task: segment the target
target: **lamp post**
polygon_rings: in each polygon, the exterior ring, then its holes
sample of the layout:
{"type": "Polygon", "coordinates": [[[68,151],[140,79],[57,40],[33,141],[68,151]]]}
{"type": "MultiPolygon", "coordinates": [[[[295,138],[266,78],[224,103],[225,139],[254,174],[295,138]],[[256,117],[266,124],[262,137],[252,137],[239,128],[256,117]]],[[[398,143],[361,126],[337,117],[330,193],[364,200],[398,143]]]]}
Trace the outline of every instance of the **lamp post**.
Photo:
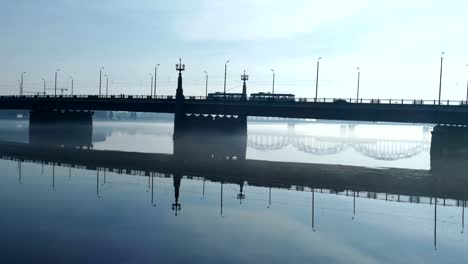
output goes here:
{"type": "Polygon", "coordinates": [[[356,98],[358,103],[359,99],[360,83],[360,69],[361,68],[357,67],[358,74],[357,85],[357,96],[356,98]]]}
{"type": "Polygon", "coordinates": [[[208,88],[208,75],[207,71],[204,71],[205,75],[205,97],[207,97],[208,93],[207,94],[208,88]]]}
{"type": "Polygon", "coordinates": [[[99,85],[99,96],[101,96],[102,81],[102,71],[104,68],[105,67],[101,67],[100,70],[99,85]]]}
{"type": "Polygon", "coordinates": [[[58,73],[60,70],[61,69],[56,69],[55,74],[55,78],[54,89],[55,87],[54,92],[54,96],[57,96],[57,77],[58,73]]]}
{"type": "Polygon", "coordinates": [[[227,70],[227,65],[230,61],[229,60],[225,62],[225,67],[224,82],[224,98],[226,95],[226,86],[227,70]]]}
{"type": "MultiPolygon", "coordinates": [[[[467,81],[467,93],[466,98],[468,104],[468,79],[467,81]]],[[[468,67],[468,63],[466,66],[468,67]]]]}
{"type": "Polygon", "coordinates": [[[272,94],[274,94],[275,82],[275,73],[274,69],[271,69],[271,70],[273,73],[273,77],[272,90],[272,94]]]}
{"type": "Polygon", "coordinates": [[[157,69],[159,65],[160,67],[160,64],[158,64],[155,66],[154,79],[154,96],[158,95],[157,94],[156,92],[157,86],[157,69]]]}
{"type": "Polygon", "coordinates": [[[149,73],[149,74],[151,77],[151,84],[150,89],[151,87],[150,97],[152,95],[153,91],[153,77],[152,73],[149,73]]]}
{"type": "Polygon", "coordinates": [[[108,75],[105,75],[106,79],[106,98],[108,96],[109,82],[108,83],[109,80],[108,75]]]}
{"type": "Polygon", "coordinates": [[[316,89],[315,98],[315,102],[317,101],[318,93],[318,87],[319,71],[319,64],[321,58],[322,60],[322,57],[319,57],[317,60],[317,67],[316,82],[316,89]]]}
{"type": "Polygon", "coordinates": [[[20,96],[24,95],[23,94],[24,88],[24,74],[26,74],[26,72],[22,72],[21,74],[20,85],[20,96]]]}
{"type": "Polygon", "coordinates": [[[43,83],[43,93],[45,96],[46,92],[46,81],[43,77],[42,79],[43,83]]]}
{"type": "Polygon", "coordinates": [[[72,76],[68,77],[71,79],[71,94],[73,97],[74,91],[74,80],[72,76]]]}
{"type": "Polygon", "coordinates": [[[441,102],[441,96],[442,80],[443,64],[443,58],[444,52],[442,52],[441,57],[440,71],[439,88],[439,98],[438,103],[440,106],[441,102]]]}

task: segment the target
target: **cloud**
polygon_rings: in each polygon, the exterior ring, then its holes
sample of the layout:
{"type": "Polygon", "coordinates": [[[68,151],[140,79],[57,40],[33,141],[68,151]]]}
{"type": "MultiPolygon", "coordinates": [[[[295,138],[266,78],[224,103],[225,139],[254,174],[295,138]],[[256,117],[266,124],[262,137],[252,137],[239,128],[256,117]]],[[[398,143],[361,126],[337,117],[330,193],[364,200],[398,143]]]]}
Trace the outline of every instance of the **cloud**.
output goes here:
{"type": "Polygon", "coordinates": [[[237,40],[256,40],[285,38],[300,33],[312,32],[322,25],[346,18],[364,6],[367,0],[358,0],[352,1],[340,0],[318,1],[298,0],[293,2],[282,0],[273,1],[261,0],[217,1],[204,0],[198,8],[181,19],[182,26],[178,25],[180,37],[187,40],[220,40],[224,41],[237,40]]]}

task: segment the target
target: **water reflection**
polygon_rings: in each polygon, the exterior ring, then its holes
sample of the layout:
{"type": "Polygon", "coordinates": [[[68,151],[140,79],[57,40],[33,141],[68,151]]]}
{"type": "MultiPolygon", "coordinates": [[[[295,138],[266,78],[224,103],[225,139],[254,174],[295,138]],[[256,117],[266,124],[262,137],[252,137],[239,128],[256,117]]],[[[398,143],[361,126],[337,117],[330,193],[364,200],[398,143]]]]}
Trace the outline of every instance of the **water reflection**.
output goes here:
{"type": "MultiPolygon", "coordinates": [[[[95,199],[123,201],[102,188],[107,184],[106,176],[117,179],[123,175],[133,176],[127,178],[136,181],[141,178],[144,182],[147,201],[153,208],[162,208],[157,212],[169,211],[178,218],[194,217],[191,211],[199,206],[189,195],[197,188],[196,201],[216,204],[218,214],[224,219],[240,212],[233,208],[233,200],[254,215],[249,209],[250,204],[261,201],[263,207],[271,211],[283,207],[300,207],[306,213],[309,227],[314,233],[331,232],[326,221],[334,222],[336,226],[344,224],[324,214],[324,208],[331,207],[327,199],[335,199],[346,206],[346,216],[354,223],[365,226],[375,224],[369,212],[373,210],[383,214],[389,214],[397,208],[409,205],[416,211],[431,207],[432,237],[433,246],[436,250],[441,237],[448,241],[446,231],[439,225],[446,226],[448,221],[443,211],[452,208],[460,211],[460,217],[457,221],[457,233],[464,233],[464,209],[468,200],[466,166],[466,149],[463,130],[435,127],[431,142],[426,143],[430,149],[430,170],[384,168],[257,160],[249,159],[246,154],[251,136],[246,137],[190,134],[186,137],[174,139],[173,154],[162,154],[76,148],[59,144],[48,144],[0,142],[0,155],[2,159],[17,162],[18,183],[24,185],[33,179],[21,177],[25,168],[40,165],[44,171],[44,165],[50,167],[52,179],[50,183],[54,192],[64,187],[70,193],[70,187],[56,185],[56,171],[67,168],[67,177],[71,180],[72,168],[79,175],[91,170],[95,172],[95,199]],[[284,190],[293,195],[307,194],[307,200],[296,205],[302,196],[285,197],[284,190]],[[166,181],[171,180],[172,192],[163,192],[166,181]],[[380,211],[369,203],[387,208],[390,212],[380,211]],[[206,184],[212,192],[205,195],[206,184]],[[217,146],[203,147],[212,144],[217,146]]],[[[281,142],[278,137],[267,137],[264,146],[281,142]]],[[[413,148],[400,148],[396,149],[389,148],[396,153],[412,152],[413,148]]],[[[361,140],[352,141],[346,138],[340,140],[349,146],[361,140]]],[[[121,182],[121,188],[128,184],[121,182]]],[[[57,177],[63,177],[63,171],[57,177]]],[[[114,187],[120,186],[114,182],[114,187]]],[[[387,220],[382,225],[388,225],[387,220]]],[[[268,217],[269,212],[263,214],[268,217]]]]}

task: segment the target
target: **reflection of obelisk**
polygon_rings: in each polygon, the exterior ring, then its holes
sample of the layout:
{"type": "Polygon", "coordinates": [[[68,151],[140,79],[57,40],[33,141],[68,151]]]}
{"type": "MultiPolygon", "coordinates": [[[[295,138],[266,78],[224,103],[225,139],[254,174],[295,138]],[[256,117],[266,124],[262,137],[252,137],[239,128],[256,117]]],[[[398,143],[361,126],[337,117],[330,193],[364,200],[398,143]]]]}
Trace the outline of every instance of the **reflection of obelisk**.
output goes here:
{"type": "Polygon", "coordinates": [[[175,197],[175,201],[172,205],[172,210],[176,211],[175,212],[175,216],[177,216],[179,210],[180,212],[181,208],[181,204],[179,204],[179,194],[181,182],[182,177],[179,173],[175,173],[173,177],[173,181],[175,197]]]}

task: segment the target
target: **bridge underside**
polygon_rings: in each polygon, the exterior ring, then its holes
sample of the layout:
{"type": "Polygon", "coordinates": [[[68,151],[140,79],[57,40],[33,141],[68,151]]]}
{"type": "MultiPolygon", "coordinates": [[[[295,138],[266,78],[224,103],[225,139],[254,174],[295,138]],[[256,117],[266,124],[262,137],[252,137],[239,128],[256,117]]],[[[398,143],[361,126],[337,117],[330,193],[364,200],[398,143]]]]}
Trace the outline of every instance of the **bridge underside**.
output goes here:
{"type": "Polygon", "coordinates": [[[92,120],[93,112],[45,111],[33,111],[30,113],[29,128],[29,142],[33,144],[54,145],[76,147],[90,147],[92,144],[92,137],[93,131],[92,120]]]}

